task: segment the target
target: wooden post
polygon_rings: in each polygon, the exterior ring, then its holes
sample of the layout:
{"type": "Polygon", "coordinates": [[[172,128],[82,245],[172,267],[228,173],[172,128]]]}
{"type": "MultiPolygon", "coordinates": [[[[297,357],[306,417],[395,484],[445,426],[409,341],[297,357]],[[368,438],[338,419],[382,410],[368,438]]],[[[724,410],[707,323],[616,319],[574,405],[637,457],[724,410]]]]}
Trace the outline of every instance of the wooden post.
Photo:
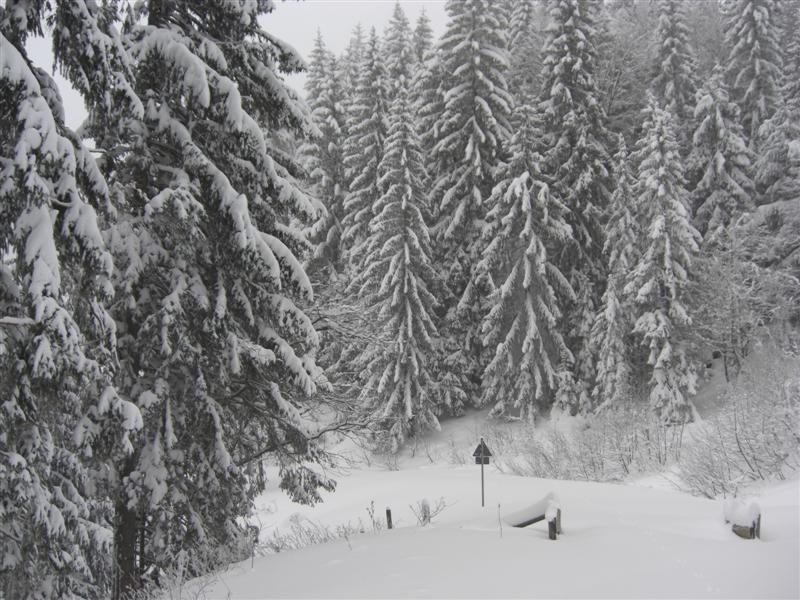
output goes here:
{"type": "Polygon", "coordinates": [[[760,539],[761,516],[760,514],[759,514],[755,523],[755,529],[754,533],[756,538],[760,539]]]}
{"type": "Polygon", "coordinates": [[[500,503],[498,503],[498,504],[498,520],[500,533],[500,537],[502,540],[503,534],[502,528],[501,507],[500,503]]]}
{"type": "Polygon", "coordinates": [[[255,555],[256,547],[258,543],[260,530],[257,526],[253,525],[248,525],[247,529],[251,539],[251,571],[254,566],[254,559],[255,555]]]}
{"type": "Polygon", "coordinates": [[[559,535],[562,533],[561,522],[561,508],[557,509],[556,524],[556,530],[559,535]]]}
{"type": "Polygon", "coordinates": [[[387,507],[386,510],[386,515],[387,527],[390,531],[393,528],[391,511],[389,507],[387,507]]]}
{"type": "Polygon", "coordinates": [[[550,540],[557,540],[557,528],[556,521],[557,520],[553,519],[548,521],[548,532],[550,540]]]}

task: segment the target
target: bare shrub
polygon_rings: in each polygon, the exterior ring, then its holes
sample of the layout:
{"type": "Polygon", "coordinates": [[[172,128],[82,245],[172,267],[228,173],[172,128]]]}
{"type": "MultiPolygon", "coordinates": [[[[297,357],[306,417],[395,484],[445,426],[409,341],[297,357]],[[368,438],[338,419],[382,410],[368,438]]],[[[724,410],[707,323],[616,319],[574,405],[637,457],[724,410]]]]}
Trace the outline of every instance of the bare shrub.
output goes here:
{"type": "Polygon", "coordinates": [[[376,461],[385,469],[389,471],[400,471],[399,461],[399,457],[397,453],[389,451],[385,452],[381,451],[376,456],[376,461]]]}
{"type": "Polygon", "coordinates": [[[366,509],[371,522],[373,532],[378,533],[383,529],[384,525],[382,520],[380,516],[376,516],[375,505],[374,500],[371,500],[370,505],[366,509]]]}
{"type": "Polygon", "coordinates": [[[455,465],[465,465],[467,462],[467,458],[464,451],[456,443],[455,439],[452,436],[447,439],[447,451],[446,455],[448,464],[455,465]]]}
{"type": "Polygon", "coordinates": [[[427,499],[423,499],[417,502],[416,505],[408,505],[415,516],[419,525],[424,526],[431,523],[432,519],[449,507],[449,506],[445,501],[444,497],[440,497],[432,507],[427,499]]]}
{"type": "Polygon", "coordinates": [[[220,580],[220,573],[226,570],[233,561],[222,551],[213,559],[204,559],[201,565],[197,556],[192,556],[182,549],[177,555],[173,565],[167,570],[151,567],[143,579],[144,583],[141,588],[130,593],[130,600],[204,600],[211,587],[220,580]]]}
{"type": "Polygon", "coordinates": [[[498,455],[497,466],[501,471],[519,475],[545,478],[596,481],[618,481],[633,473],[644,472],[660,468],[679,457],[683,438],[683,425],[672,426],[665,423],[643,405],[627,403],[607,409],[585,421],[572,432],[567,433],[555,427],[542,430],[520,429],[512,439],[505,438],[498,455]]]}
{"type": "Polygon", "coordinates": [[[284,530],[276,529],[271,536],[262,542],[258,548],[260,554],[274,554],[289,550],[299,549],[314,545],[343,539],[349,542],[349,538],[356,534],[366,532],[362,522],[355,526],[349,522],[333,527],[321,524],[295,513],[289,520],[289,528],[284,530]]]}
{"type": "Polygon", "coordinates": [[[797,371],[797,360],[776,352],[763,353],[761,360],[751,362],[728,388],[725,401],[719,413],[693,432],[680,462],[682,480],[689,492],[709,497],[736,495],[738,487],[743,483],[756,480],[783,479],[786,472],[799,469],[798,452],[800,445],[800,375],[797,371]]]}

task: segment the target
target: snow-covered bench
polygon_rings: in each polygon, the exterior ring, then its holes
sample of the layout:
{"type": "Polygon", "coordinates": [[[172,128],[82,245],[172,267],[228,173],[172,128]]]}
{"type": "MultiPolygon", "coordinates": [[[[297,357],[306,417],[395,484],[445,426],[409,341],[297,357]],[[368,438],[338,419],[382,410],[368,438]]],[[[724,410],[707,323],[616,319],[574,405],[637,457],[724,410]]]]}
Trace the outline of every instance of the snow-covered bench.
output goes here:
{"type": "Polygon", "coordinates": [[[513,527],[525,527],[546,519],[548,523],[548,528],[549,538],[553,540],[557,539],[557,534],[561,534],[561,513],[560,504],[554,493],[548,493],[544,498],[530,506],[505,516],[504,522],[513,527]]]}
{"type": "Polygon", "coordinates": [[[731,523],[733,532],[740,537],[747,539],[751,539],[760,538],[761,512],[759,505],[754,502],[747,504],[740,500],[735,498],[725,500],[723,507],[724,517],[726,523],[731,523]]]}

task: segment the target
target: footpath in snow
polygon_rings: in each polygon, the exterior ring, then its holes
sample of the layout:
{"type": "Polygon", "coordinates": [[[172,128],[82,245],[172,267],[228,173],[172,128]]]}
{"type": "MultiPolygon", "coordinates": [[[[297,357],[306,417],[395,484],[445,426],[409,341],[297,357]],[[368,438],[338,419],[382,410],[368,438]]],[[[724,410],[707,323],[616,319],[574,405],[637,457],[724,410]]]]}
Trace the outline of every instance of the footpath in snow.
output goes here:
{"type": "Polygon", "coordinates": [[[338,489],[315,508],[292,505],[279,490],[270,490],[258,500],[262,540],[287,527],[291,516],[298,514],[324,525],[363,522],[367,532],[342,540],[262,557],[235,565],[225,572],[192,585],[203,588],[204,598],[551,598],[799,598],[800,534],[797,480],[764,489],[757,498],[763,512],[761,540],[746,541],[735,536],[723,520],[723,502],[692,497],[678,492],[639,486],[544,480],[504,475],[486,468],[486,507],[480,507],[480,469],[476,466],[418,466],[397,471],[361,470],[339,477],[338,489]],[[510,515],[551,493],[558,495],[563,513],[563,533],[556,542],[548,540],[546,521],[519,530],[504,525],[501,538],[498,514],[510,515]],[[410,506],[426,497],[433,505],[442,497],[449,506],[427,527],[419,527],[410,506]],[[366,508],[374,501],[376,517],[383,518],[386,506],[392,507],[396,529],[374,533],[366,508]]]}

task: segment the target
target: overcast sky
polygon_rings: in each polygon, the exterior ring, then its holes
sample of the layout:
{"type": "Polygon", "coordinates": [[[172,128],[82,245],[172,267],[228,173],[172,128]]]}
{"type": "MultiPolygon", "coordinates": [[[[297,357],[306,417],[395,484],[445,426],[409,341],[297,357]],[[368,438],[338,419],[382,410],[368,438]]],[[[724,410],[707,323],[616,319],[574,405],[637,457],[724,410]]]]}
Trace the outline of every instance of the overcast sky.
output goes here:
{"type": "MultiPolygon", "coordinates": [[[[360,23],[367,33],[373,25],[381,33],[389,20],[395,5],[395,0],[281,0],[275,2],[275,11],[261,20],[265,29],[292,45],[306,60],[312,47],[318,28],[328,48],[338,54],[345,48],[356,25],[360,23]]],[[[444,31],[446,21],[445,0],[399,0],[413,27],[423,8],[430,19],[435,38],[439,38],[444,31]]],[[[55,78],[64,99],[67,126],[77,128],[87,116],[82,99],[57,72],[55,78]]],[[[36,64],[45,68],[48,72],[52,72],[52,57],[49,38],[30,38],[27,45],[29,55],[36,64]]],[[[287,78],[290,84],[301,92],[305,77],[300,75],[287,78]]]]}

